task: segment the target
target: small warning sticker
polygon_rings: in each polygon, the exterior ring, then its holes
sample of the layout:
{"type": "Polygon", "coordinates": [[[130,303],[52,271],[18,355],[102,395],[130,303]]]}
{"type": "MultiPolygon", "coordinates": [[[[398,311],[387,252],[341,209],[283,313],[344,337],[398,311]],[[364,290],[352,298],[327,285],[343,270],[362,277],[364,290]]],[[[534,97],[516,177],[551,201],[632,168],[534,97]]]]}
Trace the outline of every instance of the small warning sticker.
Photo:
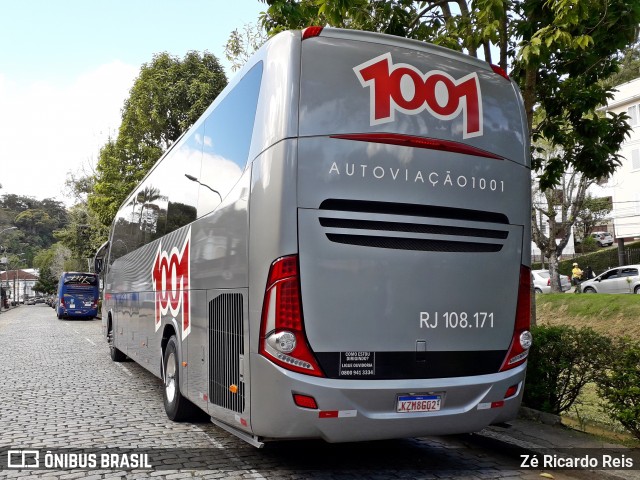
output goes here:
{"type": "Polygon", "coordinates": [[[340,363],[339,376],[347,378],[358,378],[375,376],[375,352],[359,351],[340,352],[340,363]]]}

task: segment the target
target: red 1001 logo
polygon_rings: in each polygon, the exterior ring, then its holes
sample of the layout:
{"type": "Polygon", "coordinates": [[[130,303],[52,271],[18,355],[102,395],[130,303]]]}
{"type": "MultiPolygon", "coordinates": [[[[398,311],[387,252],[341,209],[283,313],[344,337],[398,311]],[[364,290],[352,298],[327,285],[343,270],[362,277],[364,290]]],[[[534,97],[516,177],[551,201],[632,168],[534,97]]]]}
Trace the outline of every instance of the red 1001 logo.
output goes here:
{"type": "Polygon", "coordinates": [[[451,120],[462,114],[463,118],[463,139],[483,135],[482,100],[478,77],[475,71],[457,80],[445,72],[433,69],[425,74],[411,65],[402,63],[394,64],[389,52],[355,67],[354,70],[362,86],[370,88],[370,119],[371,125],[383,124],[394,120],[395,110],[412,116],[426,110],[433,116],[442,120],[451,120]]]}
{"type": "Polygon", "coordinates": [[[189,228],[181,249],[174,247],[168,252],[162,248],[162,242],[160,242],[152,270],[152,282],[155,293],[155,331],[161,327],[162,317],[170,313],[173,318],[178,319],[179,314],[182,313],[182,340],[190,334],[190,274],[189,251],[191,232],[189,228]]]}

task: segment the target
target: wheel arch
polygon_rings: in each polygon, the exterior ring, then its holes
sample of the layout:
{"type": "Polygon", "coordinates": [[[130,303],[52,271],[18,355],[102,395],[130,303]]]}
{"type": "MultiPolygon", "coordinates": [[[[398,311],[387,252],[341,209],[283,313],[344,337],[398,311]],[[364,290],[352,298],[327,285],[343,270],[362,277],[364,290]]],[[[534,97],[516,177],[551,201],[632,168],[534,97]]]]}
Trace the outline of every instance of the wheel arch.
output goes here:
{"type": "MultiPolygon", "coordinates": [[[[172,322],[165,324],[162,331],[162,335],[160,341],[160,366],[161,378],[164,379],[164,359],[166,348],[170,338],[175,335],[178,353],[179,358],[182,359],[182,342],[179,334],[177,333],[180,331],[176,321],[173,318],[172,322]]],[[[179,379],[182,381],[182,378],[179,379]]]]}

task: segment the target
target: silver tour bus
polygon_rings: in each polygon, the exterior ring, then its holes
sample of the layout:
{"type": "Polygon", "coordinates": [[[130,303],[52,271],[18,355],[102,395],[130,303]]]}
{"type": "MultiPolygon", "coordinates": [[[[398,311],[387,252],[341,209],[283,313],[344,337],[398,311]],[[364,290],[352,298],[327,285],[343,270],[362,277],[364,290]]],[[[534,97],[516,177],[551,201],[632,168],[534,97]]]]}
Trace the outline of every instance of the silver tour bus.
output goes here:
{"type": "Polygon", "coordinates": [[[273,36],[252,58],[203,115],[157,163],[121,207],[113,223],[109,240],[95,256],[104,276],[103,330],[115,362],[129,357],[163,380],[165,410],[172,420],[185,420],[200,409],[221,427],[257,446],[274,439],[317,438],[338,442],[469,432],[514,418],[521,402],[530,337],[530,168],[528,134],[520,91],[502,70],[476,59],[426,43],[373,33],[316,27],[273,36]]]}

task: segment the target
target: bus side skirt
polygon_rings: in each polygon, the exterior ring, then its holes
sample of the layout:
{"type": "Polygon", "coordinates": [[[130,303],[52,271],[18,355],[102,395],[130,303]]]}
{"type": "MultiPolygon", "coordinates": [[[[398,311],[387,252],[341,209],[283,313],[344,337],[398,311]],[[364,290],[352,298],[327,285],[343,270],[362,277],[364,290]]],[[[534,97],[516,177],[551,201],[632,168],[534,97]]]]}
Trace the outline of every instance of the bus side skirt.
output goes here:
{"type": "Polygon", "coordinates": [[[217,426],[234,435],[248,443],[253,446],[257,448],[263,448],[265,444],[259,436],[251,435],[245,432],[225,423],[211,417],[211,422],[217,426]]]}

